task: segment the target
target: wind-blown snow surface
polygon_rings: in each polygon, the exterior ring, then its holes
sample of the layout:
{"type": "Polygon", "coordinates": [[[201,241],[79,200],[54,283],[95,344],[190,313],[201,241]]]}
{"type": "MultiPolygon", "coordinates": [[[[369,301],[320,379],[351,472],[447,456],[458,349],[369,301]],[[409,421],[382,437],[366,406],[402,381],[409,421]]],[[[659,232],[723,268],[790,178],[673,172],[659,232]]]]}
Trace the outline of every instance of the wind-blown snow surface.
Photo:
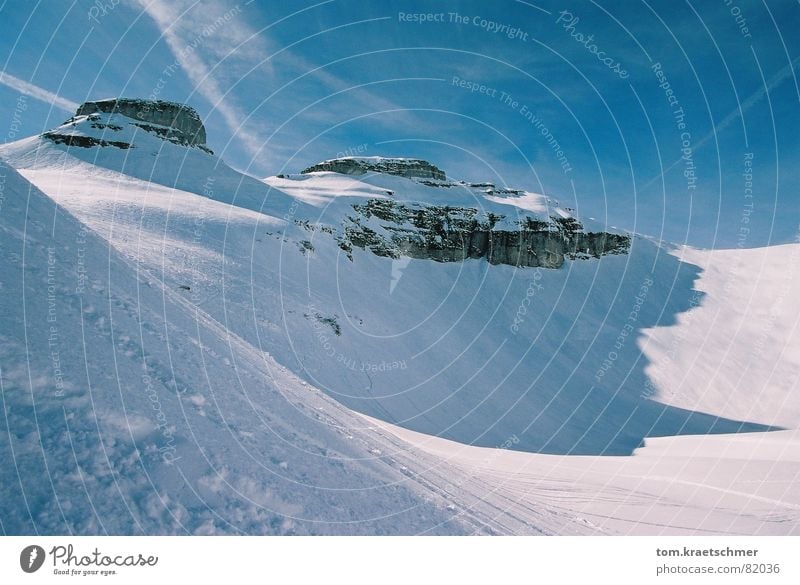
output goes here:
{"type": "Polygon", "coordinates": [[[397,448],[421,461],[434,456],[437,468],[425,470],[454,478],[452,490],[476,510],[491,502],[487,524],[504,533],[523,534],[551,533],[560,534],[580,533],[638,535],[800,535],[800,431],[681,437],[651,439],[631,457],[591,457],[544,455],[468,446],[408,430],[373,419],[371,425],[402,441],[397,448]]]}
{"type": "MultiPolygon", "coordinates": [[[[740,406],[719,410],[720,400],[700,400],[701,391],[673,396],[665,355],[680,369],[698,354],[691,345],[705,334],[709,345],[731,331],[700,331],[688,317],[720,300],[713,281],[705,288],[701,268],[646,238],[634,237],[630,254],[570,262],[558,270],[492,266],[480,259],[456,263],[384,258],[355,248],[350,260],[331,234],[364,199],[385,197],[441,205],[469,205],[505,214],[566,214],[535,193],[513,198],[488,196],[477,189],[445,189],[382,173],[353,177],[324,173],[257,180],[239,173],[205,152],[168,143],[145,133],[124,136],[135,148],[68,148],[36,137],[0,148],[0,156],[91,230],[95,256],[89,262],[101,283],[118,273],[128,279],[117,289],[123,309],[110,302],[105,287],[91,304],[106,335],[86,343],[95,375],[103,374],[119,402],[109,404],[110,412],[126,413],[128,395],[139,396],[141,417],[152,419],[142,376],[142,345],[160,376],[148,375],[173,402],[167,417],[186,452],[179,465],[164,466],[156,452],[152,458],[165,479],[154,484],[166,494],[179,485],[183,495],[164,506],[154,499],[144,509],[161,512],[183,506],[188,530],[364,532],[469,531],[573,533],[592,532],[598,523],[581,522],[581,495],[558,506],[525,500],[531,514],[514,513],[508,494],[495,500],[496,475],[473,481],[468,470],[445,465],[437,454],[407,453],[393,436],[371,430],[340,405],[408,429],[477,446],[563,455],[631,455],[649,437],[765,430],[794,419],[740,406]],[[271,509],[269,519],[247,513],[226,481],[252,498],[254,510],[271,509]],[[334,431],[318,424],[312,404],[322,406],[334,431]],[[669,349],[676,343],[661,336],[691,324],[678,338],[681,353],[669,349]],[[115,356],[109,338],[125,339],[126,354],[115,356]],[[330,525],[355,512],[361,523],[330,525]],[[196,503],[210,493],[215,496],[206,509],[196,503]],[[414,482],[394,484],[398,471],[414,482]],[[436,508],[444,492],[450,509],[436,508]],[[291,519],[287,518],[324,519],[321,525],[291,519]],[[375,515],[396,513],[397,517],[375,520],[375,515]],[[420,489],[433,504],[419,502],[420,489]],[[367,485],[369,497],[353,487],[367,485]],[[287,488],[286,481],[309,487],[287,488]]],[[[668,510],[675,501],[620,479],[619,489],[668,510]]],[[[39,344],[35,352],[42,386],[52,392],[52,367],[39,344]]],[[[143,532],[182,530],[171,518],[139,521],[143,532]]],[[[145,427],[145,444],[160,445],[157,431],[145,427]]],[[[78,353],[60,362],[83,365],[83,353],[78,353]]],[[[527,453],[536,464],[561,459],[527,453]]],[[[86,396],[87,382],[73,382],[76,394],[86,396]]],[[[19,364],[25,344],[23,348],[2,363],[19,364]]],[[[41,271],[48,261],[43,255],[30,265],[41,271]]],[[[40,500],[55,505],[45,484],[40,500]]],[[[122,493],[150,493],[138,484],[122,493]]],[[[13,518],[22,533],[34,525],[13,518]]],[[[684,529],[700,528],[702,522],[687,520],[684,529]]],[[[84,508],[71,518],[93,518],[84,508]]],[[[784,387],[774,400],[781,401],[791,391],[784,387]]],[[[73,464],[66,476],[81,479],[73,464]]],[[[796,530],[796,516],[783,525],[796,530]]],[[[637,461],[637,456],[602,461],[637,461]]]]}
{"type": "Polygon", "coordinates": [[[360,433],[331,426],[326,411],[332,402],[312,397],[299,381],[191,303],[182,293],[164,286],[159,277],[125,258],[7,166],[0,163],[3,194],[0,218],[2,293],[0,311],[0,354],[3,416],[0,420],[0,464],[5,475],[0,490],[0,530],[7,534],[62,533],[96,534],[177,533],[382,533],[459,532],[465,529],[443,507],[422,500],[419,489],[368,449],[375,449],[360,433]],[[302,403],[292,396],[292,391],[310,395],[302,403]]]}
{"type": "Polygon", "coordinates": [[[695,287],[706,294],[698,307],[678,317],[676,326],[646,330],[642,348],[651,361],[646,372],[652,381],[659,400],[681,407],[716,413],[723,416],[790,428],[800,428],[800,400],[797,395],[800,378],[800,312],[796,306],[800,294],[800,243],[752,249],[707,251],[682,248],[680,257],[704,269],[695,287]]]}
{"type": "MultiPolygon", "coordinates": [[[[758,430],[766,427],[662,405],[647,397],[646,361],[635,342],[641,328],[673,324],[676,315],[689,308],[698,271],[646,239],[634,238],[630,254],[569,263],[562,271],[493,266],[481,260],[453,263],[383,258],[355,248],[351,261],[321,226],[338,226],[366,195],[459,206],[484,205],[516,214],[515,198],[504,205],[482,199],[483,192],[429,187],[407,178],[378,174],[359,179],[328,173],[269,179],[269,186],[253,184],[248,176],[234,183],[231,170],[208,154],[158,141],[173,164],[157,185],[83,162],[45,141],[8,147],[8,158],[28,178],[144,269],[160,276],[174,290],[188,286],[195,303],[229,329],[353,410],[422,432],[481,446],[498,446],[514,435],[516,449],[564,454],[630,454],[646,436],[758,430]],[[176,156],[188,151],[182,168],[176,156]],[[181,184],[182,190],[162,186],[169,183],[181,184]]],[[[149,142],[104,160],[103,165],[139,168],[138,157],[149,156],[149,142]]],[[[98,149],[71,148],[79,157],[98,149]]]]}

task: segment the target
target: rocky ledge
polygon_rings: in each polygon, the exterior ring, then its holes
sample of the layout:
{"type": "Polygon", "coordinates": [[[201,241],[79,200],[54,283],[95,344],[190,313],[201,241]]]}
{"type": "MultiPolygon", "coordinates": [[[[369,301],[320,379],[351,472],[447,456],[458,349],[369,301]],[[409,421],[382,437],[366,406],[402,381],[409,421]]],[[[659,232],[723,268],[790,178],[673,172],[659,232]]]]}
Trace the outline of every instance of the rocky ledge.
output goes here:
{"type": "MultiPolygon", "coordinates": [[[[560,268],[568,260],[596,258],[606,255],[626,254],[630,250],[631,238],[627,235],[602,231],[587,231],[579,220],[571,216],[568,210],[553,209],[553,215],[529,216],[517,213],[512,217],[471,206],[446,205],[396,200],[389,191],[390,198],[368,199],[354,205],[340,226],[328,226],[320,229],[332,236],[350,260],[354,260],[353,249],[359,248],[380,256],[394,258],[406,257],[444,262],[461,262],[468,259],[484,259],[490,263],[524,267],[560,268]]],[[[421,159],[370,157],[344,157],[324,161],[301,171],[306,174],[323,171],[352,175],[362,175],[369,172],[390,174],[413,179],[420,189],[435,187],[442,190],[443,202],[449,189],[468,189],[476,196],[517,197],[524,195],[523,190],[498,187],[491,183],[471,183],[448,180],[443,170],[421,159]]],[[[296,222],[306,230],[313,231],[317,228],[306,220],[296,222]]],[[[313,251],[313,247],[301,245],[301,252],[313,251]]]]}
{"type": "Polygon", "coordinates": [[[84,102],[76,111],[76,116],[88,116],[97,113],[119,114],[140,122],[139,126],[146,130],[183,144],[197,146],[206,144],[206,132],[198,113],[191,107],[181,104],[167,101],[120,98],[84,102]],[[159,127],[150,126],[151,123],[159,127]]]}
{"type": "Polygon", "coordinates": [[[57,144],[63,144],[70,147],[90,148],[97,147],[112,147],[123,149],[135,148],[130,130],[140,129],[154,136],[177,145],[196,148],[210,154],[214,154],[206,145],[206,132],[198,113],[192,108],[182,104],[157,100],[117,98],[86,102],[77,109],[76,114],[66,121],[59,128],[43,133],[42,137],[57,144]]]}
{"type": "Polygon", "coordinates": [[[516,229],[502,228],[499,224],[507,225],[506,218],[492,213],[484,214],[473,208],[406,204],[384,199],[372,199],[352,207],[356,214],[349,217],[337,239],[340,247],[352,260],[352,249],[357,247],[385,257],[398,258],[402,256],[445,262],[460,262],[469,258],[486,260],[490,263],[524,267],[560,268],[566,260],[597,258],[610,254],[626,254],[630,247],[630,236],[605,232],[586,232],[579,221],[570,217],[552,217],[547,220],[528,218],[516,220],[516,229]]]}
{"type": "Polygon", "coordinates": [[[303,170],[302,174],[324,171],[350,175],[361,175],[371,172],[376,172],[412,178],[446,181],[445,172],[427,161],[419,159],[375,157],[344,157],[324,161],[303,170]]]}

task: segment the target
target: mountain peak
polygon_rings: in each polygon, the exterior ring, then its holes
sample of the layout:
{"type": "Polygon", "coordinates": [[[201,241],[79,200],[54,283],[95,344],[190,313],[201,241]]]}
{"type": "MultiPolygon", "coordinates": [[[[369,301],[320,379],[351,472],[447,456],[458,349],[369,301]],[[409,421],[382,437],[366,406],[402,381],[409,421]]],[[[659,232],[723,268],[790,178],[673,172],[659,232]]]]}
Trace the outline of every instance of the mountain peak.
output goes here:
{"type": "Polygon", "coordinates": [[[371,172],[377,172],[411,178],[431,179],[445,181],[446,177],[445,172],[426,160],[419,159],[372,156],[373,157],[344,157],[327,160],[307,168],[301,172],[304,174],[325,171],[351,175],[361,175],[371,172]]]}
{"type": "Polygon", "coordinates": [[[147,130],[169,135],[170,138],[178,138],[182,142],[189,145],[198,146],[206,144],[206,132],[199,115],[192,107],[182,104],[168,101],[127,98],[111,98],[101,100],[84,102],[77,110],[75,117],[92,115],[101,113],[110,114],[119,114],[140,122],[154,124],[168,129],[157,129],[151,126],[143,127],[147,130]]]}

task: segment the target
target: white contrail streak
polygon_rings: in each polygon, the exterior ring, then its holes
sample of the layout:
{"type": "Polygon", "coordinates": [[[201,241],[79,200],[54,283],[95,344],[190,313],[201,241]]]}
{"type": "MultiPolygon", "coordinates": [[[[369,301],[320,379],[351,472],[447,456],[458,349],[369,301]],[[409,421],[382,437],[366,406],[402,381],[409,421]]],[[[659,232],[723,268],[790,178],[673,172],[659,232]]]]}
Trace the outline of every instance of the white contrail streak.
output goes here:
{"type": "Polygon", "coordinates": [[[73,112],[78,108],[79,104],[55,94],[31,83],[18,78],[4,72],[0,72],[0,83],[17,91],[25,95],[57,107],[66,111],[73,112]]]}

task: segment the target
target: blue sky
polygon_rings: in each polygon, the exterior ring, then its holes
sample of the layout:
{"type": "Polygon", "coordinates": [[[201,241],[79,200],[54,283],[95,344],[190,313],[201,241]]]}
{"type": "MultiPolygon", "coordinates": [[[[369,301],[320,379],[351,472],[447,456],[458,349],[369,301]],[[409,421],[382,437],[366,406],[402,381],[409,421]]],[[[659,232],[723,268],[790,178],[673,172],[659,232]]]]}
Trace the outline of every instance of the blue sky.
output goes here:
{"type": "Polygon", "coordinates": [[[233,166],[259,176],[298,171],[312,163],[344,153],[422,157],[436,163],[455,179],[487,180],[546,193],[585,216],[673,241],[708,247],[752,246],[795,241],[800,223],[800,199],[797,192],[800,109],[797,68],[800,63],[800,5],[795,2],[716,1],[696,2],[358,2],[166,1],[0,2],[0,142],[35,134],[64,121],[74,103],[110,96],[152,97],[190,103],[205,119],[211,147],[233,166]]]}

